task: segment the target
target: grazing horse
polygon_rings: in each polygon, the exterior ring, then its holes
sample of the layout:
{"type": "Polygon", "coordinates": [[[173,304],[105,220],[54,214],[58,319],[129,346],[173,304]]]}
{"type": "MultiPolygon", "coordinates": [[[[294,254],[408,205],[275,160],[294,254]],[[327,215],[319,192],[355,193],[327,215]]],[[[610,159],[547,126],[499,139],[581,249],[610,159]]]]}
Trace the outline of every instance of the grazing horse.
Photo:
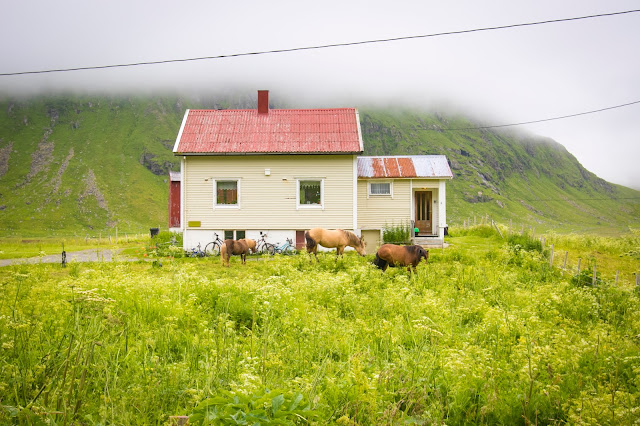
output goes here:
{"type": "Polygon", "coordinates": [[[336,260],[343,255],[344,249],[347,246],[353,247],[361,256],[365,255],[365,241],[352,232],[340,229],[334,230],[329,230],[322,228],[314,228],[305,232],[306,248],[311,262],[311,252],[315,255],[317,262],[317,249],[318,245],[328,248],[336,248],[336,260]]]}
{"type": "Polygon", "coordinates": [[[383,244],[378,250],[375,257],[374,264],[384,272],[388,266],[407,266],[407,271],[411,272],[411,271],[415,272],[417,266],[423,257],[427,262],[429,255],[429,251],[418,245],[406,246],[402,246],[391,244],[383,244]]]}
{"type": "Polygon", "coordinates": [[[221,261],[223,266],[229,266],[229,262],[231,255],[240,255],[242,260],[242,264],[246,264],[246,257],[249,252],[249,246],[244,240],[238,240],[228,239],[223,242],[220,249],[221,261]]]}
{"type": "Polygon", "coordinates": [[[252,253],[256,253],[256,241],[252,239],[245,238],[243,239],[238,240],[240,241],[244,241],[248,246],[251,252],[252,253]]]}

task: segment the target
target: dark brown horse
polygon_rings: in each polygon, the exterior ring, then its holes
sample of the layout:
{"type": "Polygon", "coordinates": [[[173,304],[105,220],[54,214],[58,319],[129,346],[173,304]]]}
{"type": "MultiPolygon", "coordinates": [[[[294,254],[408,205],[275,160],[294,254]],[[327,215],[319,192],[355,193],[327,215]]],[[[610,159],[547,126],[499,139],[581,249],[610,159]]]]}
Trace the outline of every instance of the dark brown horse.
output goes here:
{"type": "Polygon", "coordinates": [[[330,230],[322,228],[314,228],[305,232],[306,246],[311,262],[311,254],[313,253],[318,261],[317,250],[318,245],[328,248],[336,248],[336,261],[338,256],[342,256],[346,246],[352,246],[361,256],[365,256],[365,241],[352,232],[340,229],[334,230],[330,230]]]}
{"type": "Polygon", "coordinates": [[[243,264],[246,264],[246,257],[249,252],[249,246],[246,241],[240,240],[226,239],[221,246],[220,251],[222,265],[228,267],[231,255],[240,255],[243,264]]]}
{"type": "Polygon", "coordinates": [[[412,270],[415,272],[417,266],[423,257],[427,262],[429,255],[429,251],[418,245],[406,246],[402,246],[391,244],[383,244],[378,250],[374,262],[374,264],[384,272],[388,266],[407,266],[407,271],[411,272],[412,270]]]}

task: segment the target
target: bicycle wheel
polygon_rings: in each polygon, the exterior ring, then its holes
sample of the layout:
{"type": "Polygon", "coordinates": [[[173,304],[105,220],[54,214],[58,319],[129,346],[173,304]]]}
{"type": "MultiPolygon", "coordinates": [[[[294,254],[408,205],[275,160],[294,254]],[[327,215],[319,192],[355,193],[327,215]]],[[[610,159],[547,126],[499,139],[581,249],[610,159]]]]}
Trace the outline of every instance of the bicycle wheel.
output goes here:
{"type": "Polygon", "coordinates": [[[284,251],[284,254],[289,255],[295,255],[297,252],[294,246],[290,245],[288,245],[284,251]]]}
{"type": "Polygon", "coordinates": [[[274,245],[269,243],[265,243],[265,244],[261,249],[260,253],[263,254],[267,254],[274,255],[275,253],[275,247],[274,245]]]}
{"type": "Polygon", "coordinates": [[[211,255],[215,256],[219,255],[220,251],[220,244],[216,241],[208,243],[205,247],[205,248],[204,252],[208,254],[210,253],[211,255]]]}

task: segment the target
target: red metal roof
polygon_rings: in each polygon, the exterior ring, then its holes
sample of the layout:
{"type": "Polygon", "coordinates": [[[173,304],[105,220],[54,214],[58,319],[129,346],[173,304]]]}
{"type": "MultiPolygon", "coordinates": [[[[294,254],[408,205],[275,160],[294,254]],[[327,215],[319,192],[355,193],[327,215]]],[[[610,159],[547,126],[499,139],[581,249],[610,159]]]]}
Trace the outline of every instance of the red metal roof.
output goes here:
{"type": "Polygon", "coordinates": [[[390,156],[358,157],[358,178],[452,178],[453,176],[445,155],[416,155],[414,156],[390,156]]]}
{"type": "Polygon", "coordinates": [[[359,153],[363,150],[359,127],[358,114],[356,108],[341,108],[339,109],[271,109],[265,114],[258,114],[257,110],[187,110],[180,132],[173,151],[177,154],[208,154],[217,155],[273,153],[359,153]]]}

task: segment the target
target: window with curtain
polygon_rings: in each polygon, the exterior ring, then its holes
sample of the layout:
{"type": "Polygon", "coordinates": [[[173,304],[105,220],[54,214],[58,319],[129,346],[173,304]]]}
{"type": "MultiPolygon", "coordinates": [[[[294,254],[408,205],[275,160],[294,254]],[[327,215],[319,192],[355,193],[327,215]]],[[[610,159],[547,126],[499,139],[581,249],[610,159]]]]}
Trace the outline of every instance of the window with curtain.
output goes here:
{"type": "Polygon", "coordinates": [[[389,182],[370,182],[369,185],[369,191],[370,195],[391,195],[391,183],[389,182]]]}
{"type": "Polygon", "coordinates": [[[299,180],[299,203],[301,206],[308,205],[322,205],[322,180],[299,180]]]}
{"type": "Polygon", "coordinates": [[[238,205],[238,181],[216,181],[216,205],[238,205]]]}

